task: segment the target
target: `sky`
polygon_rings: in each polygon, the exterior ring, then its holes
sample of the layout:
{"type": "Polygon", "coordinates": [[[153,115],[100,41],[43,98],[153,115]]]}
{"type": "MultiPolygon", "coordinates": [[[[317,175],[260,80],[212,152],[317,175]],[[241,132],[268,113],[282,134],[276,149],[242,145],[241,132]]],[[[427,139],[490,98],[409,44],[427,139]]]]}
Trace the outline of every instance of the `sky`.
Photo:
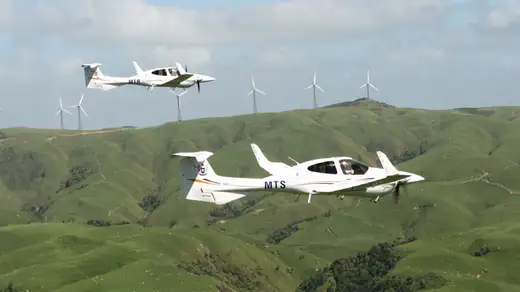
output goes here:
{"type": "MultiPolygon", "coordinates": [[[[86,88],[81,64],[99,62],[103,73],[112,76],[129,76],[134,74],[132,60],[147,69],[180,63],[187,64],[189,71],[216,77],[216,82],[203,84],[199,95],[193,86],[182,98],[181,103],[183,119],[240,115],[252,113],[253,103],[249,93],[253,74],[258,88],[268,95],[257,95],[258,112],[276,112],[313,107],[312,92],[302,90],[312,83],[313,71],[317,71],[317,82],[326,92],[317,94],[320,106],[364,97],[367,93],[359,87],[365,83],[367,69],[379,92],[371,91],[371,98],[397,106],[432,109],[511,105],[520,105],[520,96],[515,90],[520,77],[520,1],[514,0],[261,0],[200,0],[196,1],[164,0],[52,0],[0,0],[0,128],[19,126],[45,128],[60,128],[59,116],[55,116],[61,97],[66,106],[77,104],[81,94],[85,94],[83,105],[89,116],[81,119],[85,129],[126,126],[148,127],[177,120],[176,96],[166,88],[155,88],[151,93],[143,87],[125,86],[106,92],[86,88]]],[[[77,112],[73,116],[65,115],[66,128],[77,128],[77,112]]]]}

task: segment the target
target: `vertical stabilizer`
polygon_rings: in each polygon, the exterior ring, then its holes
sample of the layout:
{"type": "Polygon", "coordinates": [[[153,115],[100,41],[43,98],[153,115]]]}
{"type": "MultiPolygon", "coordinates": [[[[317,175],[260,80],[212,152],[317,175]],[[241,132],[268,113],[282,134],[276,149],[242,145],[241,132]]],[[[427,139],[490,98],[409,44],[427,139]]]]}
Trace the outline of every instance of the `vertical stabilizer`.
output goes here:
{"type": "Polygon", "coordinates": [[[215,173],[207,160],[214,153],[206,151],[202,151],[198,152],[183,152],[175,153],[172,155],[184,157],[180,160],[181,176],[181,192],[186,195],[186,199],[190,200],[208,202],[222,205],[241,198],[245,196],[245,194],[224,192],[220,191],[223,184],[219,180],[219,176],[215,173]]]}
{"type": "Polygon", "coordinates": [[[95,89],[99,89],[105,91],[107,91],[118,87],[122,84],[117,84],[110,81],[110,77],[103,75],[100,69],[101,63],[92,63],[90,64],[86,64],[80,65],[84,68],[85,86],[88,88],[95,89]]]}

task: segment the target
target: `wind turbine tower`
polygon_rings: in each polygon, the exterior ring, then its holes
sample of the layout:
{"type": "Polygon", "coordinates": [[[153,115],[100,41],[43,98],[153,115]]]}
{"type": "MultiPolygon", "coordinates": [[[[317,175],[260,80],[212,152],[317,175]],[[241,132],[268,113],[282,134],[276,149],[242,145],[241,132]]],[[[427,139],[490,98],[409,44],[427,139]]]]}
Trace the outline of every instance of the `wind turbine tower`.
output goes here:
{"type": "Polygon", "coordinates": [[[59,99],[60,107],[59,111],[55,114],[57,115],[60,114],[60,119],[61,129],[64,129],[63,114],[63,112],[65,112],[71,115],[72,115],[72,113],[63,108],[62,100],[61,97],[59,99]]]}
{"type": "Polygon", "coordinates": [[[181,96],[185,94],[188,90],[186,89],[187,90],[183,90],[179,95],[176,91],[172,91],[175,93],[177,100],[177,120],[178,122],[182,121],[181,111],[180,98],[181,96]]]}
{"type": "Polygon", "coordinates": [[[307,89],[313,88],[313,95],[314,107],[315,109],[318,108],[316,97],[316,88],[318,88],[323,94],[324,92],[324,90],[316,84],[316,72],[314,72],[313,82],[314,83],[303,90],[309,90],[307,89]]]}
{"type": "Polygon", "coordinates": [[[252,75],[252,89],[248,95],[247,96],[253,95],[253,111],[256,115],[257,111],[256,96],[256,94],[254,93],[258,92],[264,95],[266,95],[266,93],[256,88],[254,78],[252,75]]]}
{"type": "Polygon", "coordinates": [[[83,93],[78,104],[69,107],[76,107],[78,112],[78,131],[81,130],[82,130],[81,115],[81,111],[86,115],[84,116],[88,117],[88,115],[82,106],[82,102],[84,97],[84,95],[83,93]]]}
{"type": "Polygon", "coordinates": [[[368,69],[367,71],[367,83],[363,84],[360,88],[366,87],[367,93],[367,98],[370,98],[370,93],[368,92],[370,92],[369,88],[371,87],[377,91],[379,92],[379,91],[374,85],[370,83],[370,74],[368,69]]]}

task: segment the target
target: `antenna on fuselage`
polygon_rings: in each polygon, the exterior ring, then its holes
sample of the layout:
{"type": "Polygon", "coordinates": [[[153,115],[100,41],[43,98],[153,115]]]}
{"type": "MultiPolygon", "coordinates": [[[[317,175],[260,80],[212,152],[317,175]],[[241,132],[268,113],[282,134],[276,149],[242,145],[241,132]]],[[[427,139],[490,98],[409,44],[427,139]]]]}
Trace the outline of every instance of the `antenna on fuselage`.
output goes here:
{"type": "Polygon", "coordinates": [[[287,157],[291,160],[295,163],[296,163],[296,165],[300,164],[294,159],[290,157],[287,157]]]}

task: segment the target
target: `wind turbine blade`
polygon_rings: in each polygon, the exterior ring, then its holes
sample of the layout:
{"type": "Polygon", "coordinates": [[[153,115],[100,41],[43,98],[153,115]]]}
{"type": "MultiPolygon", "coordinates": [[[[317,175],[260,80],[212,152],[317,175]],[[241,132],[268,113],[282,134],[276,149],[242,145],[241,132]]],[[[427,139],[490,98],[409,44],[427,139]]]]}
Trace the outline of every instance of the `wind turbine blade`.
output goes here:
{"type": "Polygon", "coordinates": [[[255,88],[255,83],[253,75],[251,78],[252,82],[253,88],[255,88]]]}
{"type": "Polygon", "coordinates": [[[63,111],[71,115],[74,115],[72,113],[64,109],[63,110],[63,111]]]}
{"type": "Polygon", "coordinates": [[[370,77],[369,70],[367,70],[367,82],[369,85],[370,81],[370,77]]]}
{"type": "Polygon", "coordinates": [[[258,89],[256,89],[256,91],[264,95],[266,95],[266,93],[258,89]]]}
{"type": "Polygon", "coordinates": [[[57,111],[55,115],[57,115],[63,110],[61,109],[57,111]]]}
{"type": "Polygon", "coordinates": [[[78,105],[71,105],[73,106],[69,106],[67,107],[73,108],[74,107],[78,107],[78,105]]]}
{"type": "Polygon", "coordinates": [[[83,93],[81,97],[78,105],[81,105],[84,97],[84,95],[83,93]]]}
{"type": "Polygon", "coordinates": [[[79,107],[81,110],[85,115],[86,116],[88,117],[88,115],[84,109],[82,108],[84,107],[79,107]]]}
{"type": "Polygon", "coordinates": [[[316,71],[314,71],[313,82],[313,84],[316,84],[316,71]]]}
{"type": "Polygon", "coordinates": [[[316,85],[315,84],[316,88],[317,88],[322,92],[324,93],[324,91],[320,86],[316,85]]]}
{"type": "Polygon", "coordinates": [[[254,89],[252,89],[247,96],[250,96],[252,94],[254,94],[252,93],[256,90],[254,89]]]}
{"type": "Polygon", "coordinates": [[[307,90],[313,87],[314,85],[315,84],[311,85],[304,89],[305,90],[307,90]]]}
{"type": "Polygon", "coordinates": [[[369,84],[372,88],[379,92],[379,91],[374,85],[370,84],[369,84]]]}
{"type": "Polygon", "coordinates": [[[363,84],[365,85],[360,86],[360,88],[366,87],[367,85],[368,84],[363,84]]]}
{"type": "Polygon", "coordinates": [[[60,96],[59,100],[60,104],[60,109],[63,109],[62,99],[60,96]]]}

